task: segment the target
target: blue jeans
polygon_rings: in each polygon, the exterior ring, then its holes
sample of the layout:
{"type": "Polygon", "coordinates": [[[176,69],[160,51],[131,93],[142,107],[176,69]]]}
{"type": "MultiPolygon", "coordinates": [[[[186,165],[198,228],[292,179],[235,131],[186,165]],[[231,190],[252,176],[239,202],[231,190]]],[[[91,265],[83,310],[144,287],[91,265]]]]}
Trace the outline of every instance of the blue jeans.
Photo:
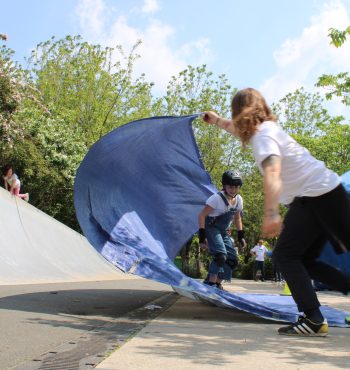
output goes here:
{"type": "Polygon", "coordinates": [[[231,239],[227,233],[227,229],[229,226],[235,212],[230,211],[215,218],[207,217],[206,222],[206,235],[210,254],[214,257],[219,253],[226,255],[226,262],[221,266],[213,259],[210,264],[208,273],[211,274],[218,275],[220,279],[222,279],[230,281],[232,276],[232,272],[235,265],[237,265],[238,257],[231,239]]]}
{"type": "Polygon", "coordinates": [[[261,280],[264,280],[265,279],[264,272],[264,261],[259,261],[255,260],[254,271],[254,279],[256,278],[256,274],[259,269],[261,272],[261,280]]]}

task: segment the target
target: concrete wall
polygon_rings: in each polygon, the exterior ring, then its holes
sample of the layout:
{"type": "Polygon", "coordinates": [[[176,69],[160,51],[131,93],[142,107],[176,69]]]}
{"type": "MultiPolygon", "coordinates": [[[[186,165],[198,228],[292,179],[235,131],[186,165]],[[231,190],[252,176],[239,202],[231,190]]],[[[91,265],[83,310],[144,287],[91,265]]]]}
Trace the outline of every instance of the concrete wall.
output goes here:
{"type": "Polygon", "coordinates": [[[107,280],[125,278],[125,274],[115,268],[101,256],[94,249],[83,236],[42,212],[30,204],[14,196],[4,189],[0,188],[0,285],[15,284],[62,282],[107,280]]]}

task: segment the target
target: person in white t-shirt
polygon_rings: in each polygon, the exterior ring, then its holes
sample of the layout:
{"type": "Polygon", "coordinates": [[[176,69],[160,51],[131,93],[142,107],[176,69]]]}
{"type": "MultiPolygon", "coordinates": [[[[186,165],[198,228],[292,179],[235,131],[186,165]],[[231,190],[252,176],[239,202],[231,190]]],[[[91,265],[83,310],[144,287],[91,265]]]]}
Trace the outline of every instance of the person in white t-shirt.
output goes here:
{"type": "Polygon", "coordinates": [[[317,260],[327,240],[331,242],[336,252],[343,253],[350,250],[350,201],[338,175],[326,167],[324,163],[313,157],[308,150],[300,145],[281,128],[262,95],[256,89],[248,88],[237,92],[232,99],[232,119],[225,119],[212,112],[206,112],[203,117],[204,121],[224,129],[240,139],[243,146],[251,145],[256,162],[263,176],[263,189],[265,194],[264,213],[262,227],[263,234],[268,237],[279,236],[273,255],[289,287],[300,312],[304,313],[296,323],[279,329],[279,334],[287,335],[327,336],[328,325],[320,310],[320,305],[310,279],[319,281],[345,294],[350,293],[350,277],[334,267],[317,260]],[[283,224],[279,213],[279,203],[289,206],[283,224]]]}
{"type": "Polygon", "coordinates": [[[257,275],[256,275],[259,270],[261,271],[261,281],[265,281],[264,263],[266,252],[267,254],[268,250],[265,245],[264,245],[262,240],[259,240],[257,245],[254,246],[250,251],[251,254],[255,256],[255,261],[253,275],[255,281],[257,275]]]}
{"type": "Polygon", "coordinates": [[[29,200],[29,195],[28,193],[22,194],[20,192],[21,183],[16,173],[14,173],[12,165],[8,165],[4,167],[3,175],[4,185],[5,189],[8,190],[11,194],[23,199],[28,202],[29,200]]]}
{"type": "Polygon", "coordinates": [[[238,257],[231,238],[226,232],[233,220],[237,230],[238,241],[245,246],[244,234],[241,216],[243,208],[243,198],[238,194],[242,185],[242,180],[239,174],[231,170],[227,170],[222,176],[222,191],[212,195],[208,198],[204,207],[199,214],[198,218],[199,226],[199,242],[202,249],[208,248],[212,258],[209,266],[207,279],[203,280],[205,284],[223,289],[222,284],[223,280],[231,281],[232,273],[238,262],[238,257]]]}

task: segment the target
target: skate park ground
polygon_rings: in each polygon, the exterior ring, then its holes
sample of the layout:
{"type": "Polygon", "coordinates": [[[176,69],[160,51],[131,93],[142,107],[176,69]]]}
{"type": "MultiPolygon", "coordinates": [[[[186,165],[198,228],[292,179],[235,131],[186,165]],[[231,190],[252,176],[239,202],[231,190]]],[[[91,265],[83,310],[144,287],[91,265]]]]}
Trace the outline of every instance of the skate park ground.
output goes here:
{"type": "MultiPolygon", "coordinates": [[[[173,292],[169,286],[124,274],[119,280],[99,282],[5,286],[0,287],[1,343],[0,368],[6,369],[169,369],[350,369],[349,343],[350,330],[346,328],[331,328],[327,338],[300,338],[280,336],[276,332],[281,323],[265,320],[241,311],[221,308],[182,297],[173,292]]],[[[272,282],[259,282],[233,279],[232,283],[225,284],[225,289],[233,292],[282,293],[283,288],[272,282]]],[[[319,292],[321,302],[349,312],[350,298],[334,292],[319,292]]]]}
{"type": "MultiPolygon", "coordinates": [[[[134,337],[116,351],[108,358],[95,368],[100,369],[234,369],[343,369],[350,368],[349,344],[350,330],[346,328],[330,328],[330,335],[325,338],[298,338],[278,335],[277,330],[282,324],[265,320],[241,311],[215,307],[207,304],[180,297],[175,303],[147,325],[134,337]]],[[[260,282],[240,280],[233,280],[233,282],[225,285],[226,289],[233,292],[281,293],[283,288],[271,282],[260,282]]],[[[349,311],[350,299],[334,292],[321,292],[319,296],[322,304],[327,304],[340,309],[349,311]]]]}

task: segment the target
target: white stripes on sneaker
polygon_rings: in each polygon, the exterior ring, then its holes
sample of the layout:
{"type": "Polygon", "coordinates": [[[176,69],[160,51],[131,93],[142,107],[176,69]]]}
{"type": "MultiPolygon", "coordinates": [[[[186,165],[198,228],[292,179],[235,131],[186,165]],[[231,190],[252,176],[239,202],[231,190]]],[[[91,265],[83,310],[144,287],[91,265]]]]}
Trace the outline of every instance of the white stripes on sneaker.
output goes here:
{"type": "Polygon", "coordinates": [[[298,321],[291,325],[278,329],[278,333],[282,335],[287,335],[308,336],[312,337],[317,336],[323,337],[327,336],[328,332],[328,324],[326,319],[321,323],[315,323],[303,316],[299,316],[298,321]]]}
{"type": "Polygon", "coordinates": [[[309,327],[306,323],[299,323],[301,324],[297,324],[294,326],[294,330],[299,334],[306,335],[312,335],[316,334],[313,329],[309,327]]]}

